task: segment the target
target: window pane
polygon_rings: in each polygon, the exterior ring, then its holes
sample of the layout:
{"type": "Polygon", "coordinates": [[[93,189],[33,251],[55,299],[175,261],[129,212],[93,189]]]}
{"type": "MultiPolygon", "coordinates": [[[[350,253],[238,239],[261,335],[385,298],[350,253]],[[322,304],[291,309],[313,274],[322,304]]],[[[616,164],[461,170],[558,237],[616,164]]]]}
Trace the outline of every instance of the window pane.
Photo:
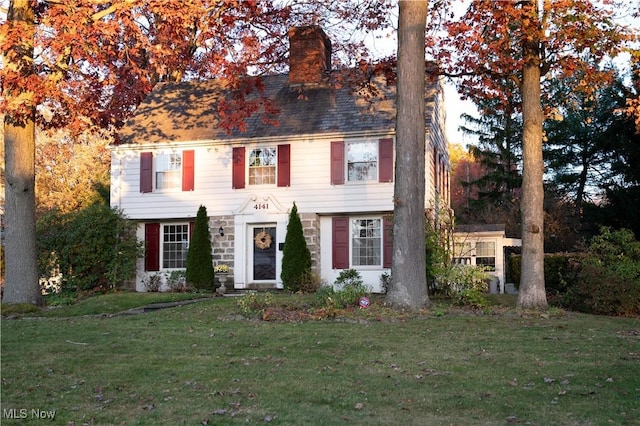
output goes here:
{"type": "Polygon", "coordinates": [[[275,184],[276,180],[276,148],[259,148],[251,151],[249,155],[249,184],[252,185],[275,184]]]}
{"type": "Polygon", "coordinates": [[[490,268],[495,268],[495,242],[476,242],[476,265],[482,265],[487,266],[490,268]]]}
{"type": "Polygon", "coordinates": [[[181,225],[163,225],[163,244],[162,248],[163,254],[163,268],[182,268],[186,267],[186,258],[188,249],[189,227],[188,223],[181,225]]]}
{"type": "Polygon", "coordinates": [[[382,257],[381,219],[356,219],[352,221],[352,266],[380,266],[382,257]]]}
{"type": "Polygon", "coordinates": [[[495,256],[495,242],[477,242],[476,245],[476,255],[485,257],[490,256],[495,256]]]}
{"type": "Polygon", "coordinates": [[[182,158],[181,153],[171,153],[169,154],[159,154],[156,158],[156,189],[163,189],[180,188],[182,179],[181,175],[182,167],[182,158]]]}
{"type": "Polygon", "coordinates": [[[378,147],[376,142],[359,142],[357,143],[348,143],[346,148],[347,164],[347,173],[349,181],[354,181],[377,180],[377,165],[378,147]]]}

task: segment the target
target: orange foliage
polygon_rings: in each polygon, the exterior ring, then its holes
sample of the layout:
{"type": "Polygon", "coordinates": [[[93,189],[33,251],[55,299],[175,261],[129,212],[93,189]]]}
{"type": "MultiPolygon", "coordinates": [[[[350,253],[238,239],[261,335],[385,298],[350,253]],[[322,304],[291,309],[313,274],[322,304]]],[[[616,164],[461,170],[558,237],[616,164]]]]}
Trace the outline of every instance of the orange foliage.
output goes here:
{"type": "Polygon", "coordinates": [[[515,2],[473,1],[464,15],[458,19],[450,19],[444,23],[447,33],[435,46],[443,51],[433,53],[440,61],[443,72],[449,75],[459,76],[458,87],[464,97],[472,99],[490,98],[503,100],[505,107],[508,103],[499,80],[508,79],[521,83],[523,64],[522,43],[531,40],[533,36],[539,37],[542,49],[540,58],[543,83],[551,79],[568,77],[579,71],[585,76],[575,89],[587,92],[611,81],[611,73],[598,68],[601,59],[618,54],[632,38],[632,34],[628,29],[617,24],[613,21],[614,7],[608,2],[577,0],[542,1],[543,8],[539,12],[539,19],[534,21],[523,6],[527,2],[515,2]]]}

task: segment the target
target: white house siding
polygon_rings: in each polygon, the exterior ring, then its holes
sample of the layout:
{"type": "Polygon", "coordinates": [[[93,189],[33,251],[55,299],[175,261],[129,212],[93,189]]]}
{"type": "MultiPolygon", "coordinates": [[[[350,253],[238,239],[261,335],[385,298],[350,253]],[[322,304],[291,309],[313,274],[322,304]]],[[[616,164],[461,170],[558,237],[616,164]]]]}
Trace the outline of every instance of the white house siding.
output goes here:
{"type": "MultiPolygon", "coordinates": [[[[181,144],[179,148],[135,147],[120,147],[115,149],[112,155],[112,205],[122,208],[130,219],[165,219],[195,217],[200,204],[206,205],[209,216],[228,215],[243,206],[251,196],[261,198],[272,196],[288,210],[295,200],[300,212],[322,213],[371,211],[392,209],[393,182],[383,183],[374,182],[358,183],[347,182],[343,185],[330,185],[330,142],[336,140],[377,140],[388,135],[382,135],[351,139],[336,135],[327,139],[301,139],[285,141],[256,142],[255,146],[275,145],[289,143],[291,147],[291,187],[278,187],[274,185],[250,186],[240,189],[232,189],[232,167],[231,162],[232,146],[213,143],[209,146],[181,144]],[[195,149],[195,190],[189,192],[175,191],[140,193],[140,152],[151,151],[155,153],[168,152],[174,150],[195,149]]],[[[249,150],[253,144],[247,141],[244,145],[249,150]]]]}
{"type": "MultiPolygon", "coordinates": [[[[320,245],[320,265],[321,275],[326,284],[332,285],[342,270],[343,269],[333,269],[332,264],[332,247],[330,243],[320,245]]],[[[357,269],[362,277],[363,283],[367,286],[374,292],[379,293],[383,291],[380,281],[382,273],[390,273],[391,269],[380,267],[358,267],[357,269]]],[[[332,216],[322,216],[319,221],[320,225],[320,241],[332,241],[332,216]]],[[[364,217],[371,215],[363,214],[353,216],[364,217]]],[[[382,216],[380,214],[371,216],[373,217],[382,216]]]]}
{"type": "MultiPolygon", "coordinates": [[[[209,217],[215,263],[223,262],[231,265],[234,285],[238,289],[255,287],[247,275],[249,258],[245,255],[252,242],[250,227],[254,225],[269,224],[276,227],[276,244],[284,242],[289,212],[295,201],[301,218],[306,219],[305,233],[316,266],[325,282],[332,284],[340,271],[331,269],[331,245],[330,218],[334,215],[365,215],[373,213],[380,215],[393,210],[393,182],[363,182],[332,185],[330,174],[330,141],[373,140],[394,136],[387,134],[354,135],[332,135],[322,138],[298,138],[290,140],[240,141],[233,144],[223,144],[214,142],[158,146],[121,146],[114,149],[112,156],[112,206],[121,208],[128,217],[139,222],[138,237],[144,241],[144,222],[180,222],[193,221],[201,204],[206,207],[209,217]],[[232,189],[232,146],[273,146],[290,143],[290,187],[278,187],[272,185],[250,186],[240,189],[232,189]],[[156,154],[178,150],[192,149],[195,153],[195,168],[194,191],[140,192],[140,152],[152,152],[156,154]],[[225,237],[217,235],[220,225],[224,228],[225,237]],[[265,208],[254,209],[257,204],[265,208]]],[[[366,284],[378,292],[380,274],[385,270],[361,270],[366,284]]],[[[148,274],[144,272],[144,259],[138,261],[137,290],[144,290],[143,280],[148,274]]],[[[280,279],[282,251],[276,250],[276,288],[283,288],[280,279]]]]}

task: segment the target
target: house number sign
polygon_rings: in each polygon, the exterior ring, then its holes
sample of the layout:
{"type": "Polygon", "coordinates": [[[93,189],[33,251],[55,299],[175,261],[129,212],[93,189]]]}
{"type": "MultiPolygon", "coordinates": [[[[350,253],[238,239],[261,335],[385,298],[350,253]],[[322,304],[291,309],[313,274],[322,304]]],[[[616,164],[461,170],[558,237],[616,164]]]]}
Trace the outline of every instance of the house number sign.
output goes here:
{"type": "Polygon", "coordinates": [[[269,203],[255,203],[253,207],[254,207],[255,210],[268,210],[269,208],[269,203]]]}

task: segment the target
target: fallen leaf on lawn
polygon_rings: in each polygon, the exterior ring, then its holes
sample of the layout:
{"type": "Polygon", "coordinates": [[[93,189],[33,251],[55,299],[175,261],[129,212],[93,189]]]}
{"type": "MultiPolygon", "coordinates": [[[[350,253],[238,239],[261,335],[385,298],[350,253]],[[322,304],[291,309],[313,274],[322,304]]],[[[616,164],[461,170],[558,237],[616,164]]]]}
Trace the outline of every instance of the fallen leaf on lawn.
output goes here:
{"type": "Polygon", "coordinates": [[[356,403],[354,407],[357,410],[361,410],[363,408],[363,404],[361,403],[356,403]]]}

